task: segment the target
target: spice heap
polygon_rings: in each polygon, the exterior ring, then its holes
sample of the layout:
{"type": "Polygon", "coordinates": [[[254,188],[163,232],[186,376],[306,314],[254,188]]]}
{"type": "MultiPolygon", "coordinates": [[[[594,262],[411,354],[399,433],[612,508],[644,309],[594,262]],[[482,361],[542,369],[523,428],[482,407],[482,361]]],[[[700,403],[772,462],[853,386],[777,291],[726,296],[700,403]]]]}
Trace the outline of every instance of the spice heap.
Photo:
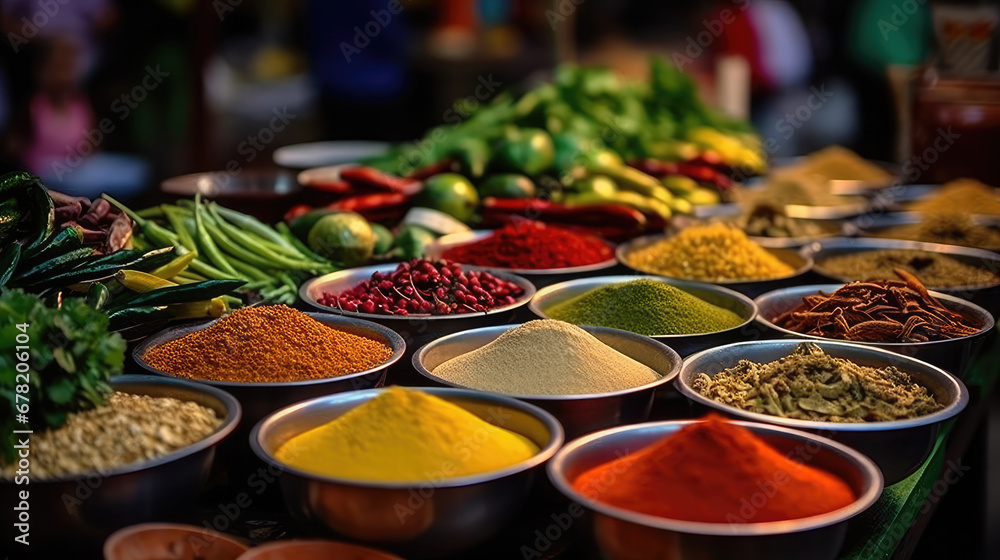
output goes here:
{"type": "Polygon", "coordinates": [[[816,263],[817,269],[824,274],[846,281],[873,279],[886,279],[895,278],[894,270],[898,268],[909,271],[918,277],[928,287],[982,286],[995,284],[1000,281],[1000,276],[987,269],[971,265],[949,256],[928,251],[887,249],[866,251],[829,257],[816,263]]]}
{"type": "Polygon", "coordinates": [[[964,178],[945,183],[935,196],[913,203],[910,207],[912,211],[934,213],[945,209],[952,213],[1000,215],[1000,198],[996,189],[973,179],[964,178]]]}
{"type": "Polygon", "coordinates": [[[709,281],[764,279],[776,278],[791,275],[795,270],[774,255],[747,238],[746,234],[737,228],[724,224],[717,223],[686,228],[674,236],[631,251],[625,258],[633,268],[655,274],[709,281]]]}
{"type": "Polygon", "coordinates": [[[803,303],[797,307],[771,319],[776,326],[800,333],[828,338],[865,342],[888,343],[911,343],[960,338],[978,333],[981,329],[960,313],[950,310],[929,294],[917,278],[908,272],[898,269],[894,272],[905,281],[874,281],[849,283],[830,294],[822,292],[802,297],[803,303]]]}
{"type": "Polygon", "coordinates": [[[814,176],[803,176],[791,177],[783,173],[777,173],[768,180],[767,186],[762,189],[735,190],[735,198],[743,207],[749,207],[781,201],[783,205],[791,205],[817,207],[830,207],[850,205],[864,205],[868,201],[862,196],[848,196],[832,194],[828,180],[814,176]]]}
{"type": "Polygon", "coordinates": [[[920,222],[892,227],[873,235],[877,237],[919,241],[989,249],[1000,249],[1000,231],[987,226],[978,224],[970,215],[947,213],[935,213],[925,214],[920,222]]]}
{"type": "Polygon", "coordinates": [[[392,387],[328,423],[295,436],[277,450],[275,457],[284,464],[319,475],[367,481],[396,482],[439,481],[442,476],[458,477],[504,468],[528,459],[539,452],[538,446],[524,436],[491,424],[459,406],[420,391],[392,387]]]}
{"type": "MultiPolygon", "coordinates": [[[[197,442],[212,434],[222,422],[211,409],[190,401],[117,392],[111,395],[108,404],[70,415],[63,426],[31,436],[31,474],[38,479],[73,476],[85,473],[101,473],[140,461],[155,459],[197,442]]],[[[3,467],[2,478],[13,478],[17,469],[16,463],[3,467]]]]}
{"type": "Polygon", "coordinates": [[[925,416],[944,408],[926,388],[914,382],[909,374],[892,366],[881,368],[862,366],[846,359],[829,356],[815,343],[801,343],[790,356],[764,364],[741,360],[734,366],[712,376],[700,372],[693,382],[693,388],[706,397],[743,410],[781,417],[813,421],[850,423],[892,421],[925,416]]]}
{"type": "Polygon", "coordinates": [[[439,315],[481,313],[497,308],[515,304],[524,291],[518,284],[501,279],[486,271],[465,271],[456,262],[415,259],[401,264],[390,274],[376,272],[367,280],[339,294],[326,293],[319,299],[319,303],[351,312],[359,312],[386,315],[439,315]]]}
{"type": "Polygon", "coordinates": [[[336,329],[284,305],[243,307],[205,328],[168,342],[152,347],[143,356],[144,361],[156,369],[187,378],[226,382],[276,383],[335,377],[368,370],[384,363],[392,356],[392,350],[382,342],[336,329]]]}
{"type": "Polygon", "coordinates": [[[827,472],[795,461],[770,446],[747,429],[710,414],[703,421],[694,423],[647,447],[586,471],[572,482],[575,489],[592,500],[643,514],[677,520],[712,523],[755,523],[790,520],[824,514],[850,505],[857,498],[846,482],[827,472]],[[750,511],[744,505],[750,497],[760,494],[763,488],[774,488],[762,505],[750,511]]]}
{"type": "Polygon", "coordinates": [[[654,370],[620,353],[579,327],[556,320],[535,320],[509,330],[487,345],[442,363],[433,370],[434,375],[459,385],[480,390],[519,395],[559,395],[600,394],[633,388],[656,381],[660,377],[654,370]]]}
{"type": "Polygon", "coordinates": [[[441,255],[446,259],[462,263],[482,266],[521,269],[553,269],[592,265],[613,259],[614,253],[610,246],[599,238],[579,234],[560,228],[533,221],[520,221],[503,226],[485,239],[475,242],[450,248],[441,255]]]}
{"type": "Polygon", "coordinates": [[[776,238],[792,237],[796,238],[811,237],[818,237],[832,233],[814,221],[788,217],[782,208],[773,205],[769,203],[755,205],[742,219],[743,229],[749,236],[776,238]]]}
{"type": "Polygon", "coordinates": [[[544,310],[550,318],[575,324],[611,327],[649,336],[709,333],[736,327],[745,321],[736,313],[709,303],[685,291],[662,282],[649,279],[639,279],[633,281],[606,286],[592,290],[544,310]]]}
{"type": "Polygon", "coordinates": [[[893,176],[887,171],[863,158],[853,151],[838,145],[833,145],[807,155],[799,162],[777,170],[776,174],[795,174],[819,177],[832,180],[884,181],[891,180],[893,176]]]}

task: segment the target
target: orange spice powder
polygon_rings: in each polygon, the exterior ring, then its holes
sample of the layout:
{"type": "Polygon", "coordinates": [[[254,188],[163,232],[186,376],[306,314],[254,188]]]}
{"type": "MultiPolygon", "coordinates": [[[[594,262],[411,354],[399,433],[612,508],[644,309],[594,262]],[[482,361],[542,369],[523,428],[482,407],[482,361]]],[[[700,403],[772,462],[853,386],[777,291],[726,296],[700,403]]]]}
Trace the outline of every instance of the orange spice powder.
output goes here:
{"type": "Polygon", "coordinates": [[[143,359],[154,368],[185,378],[229,382],[288,382],[335,377],[368,370],[384,363],[392,356],[392,350],[382,342],[336,329],[284,305],[271,305],[241,308],[206,328],[152,348],[144,354],[143,359]]]}

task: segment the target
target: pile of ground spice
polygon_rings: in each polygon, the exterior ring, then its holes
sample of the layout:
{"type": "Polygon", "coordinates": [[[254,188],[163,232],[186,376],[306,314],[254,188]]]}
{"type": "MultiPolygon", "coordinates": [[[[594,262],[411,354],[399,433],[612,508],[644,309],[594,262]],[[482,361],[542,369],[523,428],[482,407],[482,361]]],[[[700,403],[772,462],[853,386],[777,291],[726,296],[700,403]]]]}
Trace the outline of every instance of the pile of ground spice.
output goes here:
{"type": "MultiPolygon", "coordinates": [[[[140,461],[155,459],[197,442],[212,434],[222,423],[213,410],[190,401],[117,392],[112,394],[107,405],[70,415],[62,427],[31,436],[31,474],[34,480],[70,476],[86,473],[101,473],[140,461]]],[[[2,478],[13,478],[17,469],[16,463],[3,467],[2,478]]]]}
{"type": "Polygon", "coordinates": [[[465,476],[502,468],[527,460],[539,452],[539,447],[526,437],[503,427],[503,418],[498,416],[494,425],[456,404],[417,390],[390,387],[334,420],[293,437],[277,450],[275,457],[284,464],[320,475],[368,481],[412,482],[440,482],[442,478],[465,476]]]}
{"type": "Polygon", "coordinates": [[[701,394],[716,401],[747,411],[781,417],[813,421],[851,423],[892,421],[925,416],[944,408],[926,388],[914,382],[909,374],[892,366],[877,368],[859,365],[849,360],[830,356],[814,343],[801,343],[790,356],[764,364],[744,360],[712,376],[700,372],[693,382],[693,388],[701,394]]]}
{"type": "Polygon", "coordinates": [[[519,395],[565,395],[606,393],[633,388],[656,381],[660,376],[649,367],[615,350],[581,328],[564,322],[552,320],[535,320],[509,330],[487,345],[442,363],[433,370],[434,375],[456,384],[480,390],[519,395]]]}
{"type": "Polygon", "coordinates": [[[688,227],[672,237],[660,240],[634,250],[625,255],[625,261],[633,268],[654,274],[708,281],[768,279],[791,275],[795,271],[792,267],[750,239],[738,228],[721,223],[688,227]]]}
{"type": "Polygon", "coordinates": [[[481,266],[520,269],[555,269],[591,265],[610,260],[615,256],[612,248],[603,240],[539,222],[523,220],[500,227],[490,236],[475,242],[450,248],[443,253],[442,258],[460,263],[481,266]]]}
{"type": "Polygon", "coordinates": [[[871,235],[877,237],[937,243],[987,249],[1000,249],[1000,231],[994,228],[977,223],[970,215],[957,213],[934,213],[925,215],[920,222],[892,227],[880,232],[876,232],[871,235]]]}
{"type": "Polygon", "coordinates": [[[935,195],[929,198],[915,202],[909,206],[909,210],[932,213],[939,212],[943,209],[953,213],[992,215],[1000,215],[1000,195],[997,190],[992,187],[974,179],[962,178],[945,183],[935,195]]]}
{"type": "Polygon", "coordinates": [[[336,329],[284,305],[243,307],[205,328],[149,349],[143,356],[144,361],[156,369],[185,378],[227,382],[251,382],[264,383],[287,382],[335,377],[368,370],[384,363],[392,356],[392,350],[382,342],[336,329]]]}
{"type": "Polygon", "coordinates": [[[709,333],[736,327],[744,321],[736,313],[709,303],[685,291],[665,283],[649,279],[640,279],[632,281],[596,288],[543,311],[551,318],[579,325],[603,326],[625,330],[648,336],[709,333]]]}
{"type": "Polygon", "coordinates": [[[781,521],[821,515],[850,505],[857,498],[848,484],[829,472],[795,461],[772,447],[749,430],[710,414],[704,421],[693,423],[653,444],[586,471],[571,482],[576,490],[590,499],[635,512],[669,519],[698,522],[739,524],[781,521]]]}
{"type": "Polygon", "coordinates": [[[870,279],[881,280],[896,278],[895,269],[907,270],[917,276],[925,286],[931,289],[960,286],[982,286],[996,284],[1000,279],[996,273],[985,268],[971,265],[950,256],[922,250],[887,249],[864,251],[851,254],[839,255],[826,258],[816,263],[816,267],[821,273],[845,281],[866,280],[870,279]]]}

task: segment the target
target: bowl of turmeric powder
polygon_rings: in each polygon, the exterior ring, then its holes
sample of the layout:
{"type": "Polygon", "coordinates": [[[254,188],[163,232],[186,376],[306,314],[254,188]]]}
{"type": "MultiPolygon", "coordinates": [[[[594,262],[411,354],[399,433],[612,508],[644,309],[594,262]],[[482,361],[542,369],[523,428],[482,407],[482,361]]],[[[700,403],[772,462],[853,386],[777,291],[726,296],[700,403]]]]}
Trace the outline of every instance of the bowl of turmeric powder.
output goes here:
{"type": "Polygon", "coordinates": [[[280,304],[241,308],[222,318],[205,323],[168,328],[148,338],[132,352],[139,367],[158,375],[187,379],[221,388],[231,393],[240,401],[244,411],[243,433],[269,413],[283,406],[320,395],[377,387],[384,383],[388,369],[404,356],[405,346],[403,338],[387,327],[360,319],[324,313],[305,313],[280,304]]]}
{"type": "Polygon", "coordinates": [[[323,396],[278,410],[257,424],[250,437],[251,448],[264,463],[281,470],[280,484],[287,508],[302,530],[318,536],[333,536],[392,552],[406,558],[441,557],[465,552],[493,537],[521,511],[536,477],[564,441],[563,429],[554,416],[535,406],[510,397],[449,388],[405,388],[393,387],[323,396]]]}
{"type": "Polygon", "coordinates": [[[579,438],[565,445],[548,464],[548,476],[559,492],[591,513],[580,522],[590,524],[580,532],[591,535],[602,559],[611,560],[657,560],[665,558],[739,558],[743,560],[834,560],[843,544],[849,520],[872,506],[881,494],[884,482],[877,466],[861,453],[829,439],[784,427],[731,420],[712,414],[700,420],[657,422],[614,428],[579,438]]]}

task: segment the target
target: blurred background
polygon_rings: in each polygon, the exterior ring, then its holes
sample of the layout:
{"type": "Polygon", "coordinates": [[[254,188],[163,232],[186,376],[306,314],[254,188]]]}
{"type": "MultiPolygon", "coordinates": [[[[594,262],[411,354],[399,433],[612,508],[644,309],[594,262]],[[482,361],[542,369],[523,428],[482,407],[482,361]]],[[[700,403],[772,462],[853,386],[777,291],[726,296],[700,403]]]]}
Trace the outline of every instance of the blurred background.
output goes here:
{"type": "Polygon", "coordinates": [[[557,63],[568,62],[604,64],[629,77],[644,78],[649,54],[658,53],[696,76],[706,98],[738,115],[746,112],[767,142],[771,156],[801,154],[838,142],[869,158],[898,161],[908,156],[910,135],[908,116],[919,109],[899,92],[920,64],[978,75],[996,72],[997,3],[951,3],[922,0],[735,0],[674,3],[649,0],[478,0],[357,0],[352,2],[231,0],[123,2],[112,0],[3,0],[2,11],[6,43],[0,66],[0,129],[4,168],[27,168],[47,179],[48,186],[90,197],[103,190],[130,197],[172,175],[237,166],[242,169],[273,165],[271,153],[280,146],[319,140],[404,140],[417,138],[431,126],[464,118],[452,103],[459,98],[483,103],[504,89],[524,90],[549,75],[557,63]],[[934,18],[950,9],[957,14],[937,31],[934,18]],[[718,79],[734,81],[716,95],[718,79]]]}

